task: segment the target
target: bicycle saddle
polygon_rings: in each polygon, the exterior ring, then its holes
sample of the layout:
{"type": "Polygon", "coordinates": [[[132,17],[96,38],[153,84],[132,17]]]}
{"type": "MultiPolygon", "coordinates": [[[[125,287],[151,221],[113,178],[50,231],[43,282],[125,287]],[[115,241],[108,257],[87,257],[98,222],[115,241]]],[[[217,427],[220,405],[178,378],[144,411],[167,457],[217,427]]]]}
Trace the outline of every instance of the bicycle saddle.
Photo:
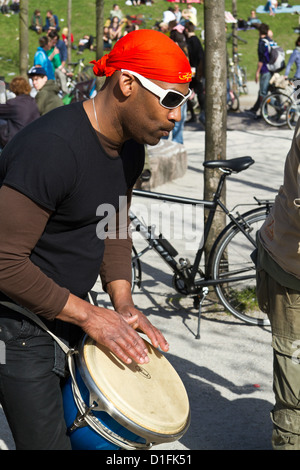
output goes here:
{"type": "Polygon", "coordinates": [[[237,172],[237,173],[246,169],[255,162],[254,161],[251,156],[243,156],[245,157],[240,157],[227,160],[215,160],[207,161],[203,162],[203,166],[209,168],[218,168],[230,171],[231,173],[232,171],[237,172]]]}

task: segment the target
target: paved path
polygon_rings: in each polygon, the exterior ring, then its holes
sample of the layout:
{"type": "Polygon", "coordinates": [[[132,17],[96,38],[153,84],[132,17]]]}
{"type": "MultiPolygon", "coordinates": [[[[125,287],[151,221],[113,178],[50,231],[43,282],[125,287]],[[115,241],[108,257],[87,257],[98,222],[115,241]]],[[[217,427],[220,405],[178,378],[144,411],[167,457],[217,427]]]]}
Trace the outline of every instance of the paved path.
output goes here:
{"type": "MultiPolygon", "coordinates": [[[[189,396],[192,418],[190,428],[180,440],[173,443],[159,445],[156,449],[179,450],[259,450],[270,449],[271,422],[269,416],[273,401],[272,384],[272,354],[269,329],[249,326],[230,316],[223,314],[216,315],[204,314],[201,323],[201,339],[196,341],[197,312],[193,307],[191,300],[182,298],[175,294],[171,284],[171,273],[155,254],[147,253],[143,261],[144,277],[143,289],[135,294],[135,302],[164,333],[170,344],[170,351],[167,356],[182,378],[189,396]]],[[[284,160],[292,139],[292,132],[288,129],[273,129],[262,122],[249,119],[244,111],[228,116],[227,149],[227,158],[251,154],[256,163],[239,176],[234,175],[227,183],[227,202],[229,206],[248,201],[254,195],[264,198],[273,197],[282,181],[284,160]]],[[[183,177],[154,189],[163,192],[202,197],[203,191],[204,131],[199,122],[185,127],[184,138],[188,153],[188,170],[183,177]]],[[[0,408],[0,449],[14,449],[13,442],[0,408]]],[[[251,84],[251,95],[241,99],[241,108],[252,106],[257,93],[255,84],[251,84]]],[[[98,299],[104,303],[108,303],[106,295],[99,294],[98,299]]]]}

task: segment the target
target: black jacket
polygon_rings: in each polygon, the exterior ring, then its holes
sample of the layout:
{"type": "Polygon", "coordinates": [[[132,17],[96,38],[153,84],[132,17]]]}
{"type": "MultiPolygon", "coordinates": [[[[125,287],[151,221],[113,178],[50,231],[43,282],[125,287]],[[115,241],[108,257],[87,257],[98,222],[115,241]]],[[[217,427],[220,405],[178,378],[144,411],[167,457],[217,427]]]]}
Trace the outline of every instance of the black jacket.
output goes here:
{"type": "Polygon", "coordinates": [[[16,133],[28,124],[39,117],[41,116],[34,98],[28,95],[22,94],[10,99],[4,104],[0,104],[0,119],[6,121],[6,124],[0,126],[0,145],[3,147],[13,138],[16,133]]]}

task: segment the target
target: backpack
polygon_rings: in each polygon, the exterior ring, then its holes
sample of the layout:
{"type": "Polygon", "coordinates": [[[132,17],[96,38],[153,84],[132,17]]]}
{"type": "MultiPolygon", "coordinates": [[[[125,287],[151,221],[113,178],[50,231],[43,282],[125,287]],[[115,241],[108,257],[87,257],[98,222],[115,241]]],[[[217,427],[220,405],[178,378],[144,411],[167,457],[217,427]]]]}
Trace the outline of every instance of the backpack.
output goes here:
{"type": "Polygon", "coordinates": [[[269,62],[270,63],[266,64],[269,71],[273,73],[278,72],[279,72],[285,68],[285,54],[284,50],[273,41],[269,41],[268,39],[264,39],[264,42],[267,44],[270,57],[269,62]]]}

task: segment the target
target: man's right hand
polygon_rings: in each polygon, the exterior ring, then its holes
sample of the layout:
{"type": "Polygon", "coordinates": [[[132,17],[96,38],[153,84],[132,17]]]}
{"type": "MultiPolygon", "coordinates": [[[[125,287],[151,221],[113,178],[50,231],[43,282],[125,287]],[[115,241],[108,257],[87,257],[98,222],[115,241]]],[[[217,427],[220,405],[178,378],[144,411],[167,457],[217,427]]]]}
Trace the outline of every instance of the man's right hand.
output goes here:
{"type": "Polygon", "coordinates": [[[84,332],[98,343],[104,345],[126,364],[130,364],[133,359],[136,363],[143,364],[149,362],[147,352],[147,348],[143,340],[131,325],[137,321],[137,316],[125,317],[112,310],[93,305],[71,294],[70,295],[66,305],[56,318],[60,320],[78,325],[84,332]]]}

